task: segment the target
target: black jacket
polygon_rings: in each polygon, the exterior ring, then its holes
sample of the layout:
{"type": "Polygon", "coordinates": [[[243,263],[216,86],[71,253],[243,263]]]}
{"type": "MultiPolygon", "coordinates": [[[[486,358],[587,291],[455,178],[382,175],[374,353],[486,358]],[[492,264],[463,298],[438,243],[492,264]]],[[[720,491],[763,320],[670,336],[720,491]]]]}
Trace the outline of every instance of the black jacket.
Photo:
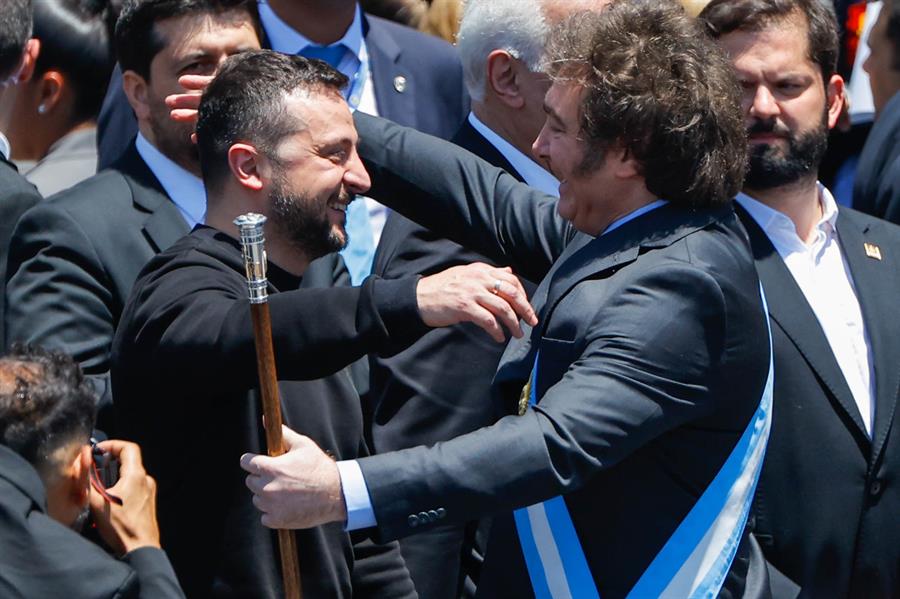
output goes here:
{"type": "Polygon", "coordinates": [[[839,241],[859,302],[869,338],[874,369],[875,413],[872,438],[868,437],[857,406],[820,325],[797,283],[763,231],[745,211],[739,210],[748,231],[760,279],[766,291],[772,325],[775,363],[774,421],[755,503],[756,535],[768,560],[802,588],[802,596],[812,598],[900,598],[900,433],[897,406],[900,389],[900,323],[895,316],[897,299],[900,295],[900,228],[841,206],[836,224],[839,241]],[[866,255],[865,243],[879,247],[881,260],[866,255]]]}
{"type": "Polygon", "coordinates": [[[7,277],[7,263],[10,243],[14,228],[20,217],[30,208],[39,202],[43,198],[36,188],[19,174],[17,168],[0,154],[0,346],[3,345],[4,326],[2,320],[2,313],[5,301],[5,284],[7,277]]]}
{"type": "MultiPolygon", "coordinates": [[[[159,518],[163,541],[189,597],[277,597],[282,595],[274,532],[263,527],[238,463],[242,453],[264,451],[253,334],[241,250],[234,238],[202,226],[150,261],[136,283],[115,338],[112,375],[117,422],[123,435],[141,444],[148,472],[159,482],[159,518]]],[[[359,398],[344,366],[370,351],[388,351],[396,342],[400,348],[424,332],[415,303],[415,279],[385,281],[372,277],[361,288],[299,289],[300,279],[269,264],[269,301],[284,420],[287,425],[308,436],[338,460],[366,455],[359,398]]],[[[376,546],[359,533],[350,535],[338,523],[296,532],[304,593],[308,598],[357,597],[406,597],[415,594],[396,545],[376,546]]]]}
{"type": "Polygon", "coordinates": [[[119,562],[99,547],[51,518],[46,512],[46,494],[44,486],[35,469],[19,455],[4,445],[0,445],[0,596],[5,598],[50,599],[64,597],[68,599],[135,598],[159,599],[184,597],[165,553],[159,549],[148,547],[140,548],[129,553],[119,562]]]}

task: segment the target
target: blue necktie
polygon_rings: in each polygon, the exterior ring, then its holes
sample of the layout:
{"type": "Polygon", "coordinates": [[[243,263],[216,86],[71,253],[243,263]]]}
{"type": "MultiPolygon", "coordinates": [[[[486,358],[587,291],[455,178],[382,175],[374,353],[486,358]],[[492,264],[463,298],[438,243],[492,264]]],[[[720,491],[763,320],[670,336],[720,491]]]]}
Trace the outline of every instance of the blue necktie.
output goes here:
{"type": "MultiPolygon", "coordinates": [[[[369,220],[368,210],[364,199],[360,197],[352,203],[347,208],[345,229],[349,240],[348,244],[341,253],[348,268],[353,285],[360,285],[371,272],[373,264],[375,251],[374,235],[369,220]]],[[[298,53],[306,58],[315,58],[325,61],[336,69],[348,48],[343,44],[337,44],[327,47],[315,45],[308,45],[298,53]]]]}

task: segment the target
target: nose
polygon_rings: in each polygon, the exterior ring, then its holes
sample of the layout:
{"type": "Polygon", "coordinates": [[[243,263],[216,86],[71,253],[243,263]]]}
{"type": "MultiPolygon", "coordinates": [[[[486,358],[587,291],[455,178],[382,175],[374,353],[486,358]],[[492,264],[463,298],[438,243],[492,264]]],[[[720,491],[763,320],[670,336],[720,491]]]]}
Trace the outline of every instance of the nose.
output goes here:
{"type": "Polygon", "coordinates": [[[542,162],[549,163],[549,153],[547,137],[548,137],[547,124],[545,120],[545,122],[538,134],[538,135],[532,144],[532,155],[537,158],[542,162]]]}
{"type": "Polygon", "coordinates": [[[861,66],[864,72],[871,76],[870,63],[872,59],[872,54],[871,49],[869,53],[864,61],[861,66]]]}
{"type": "Polygon", "coordinates": [[[371,186],[371,180],[360,157],[355,148],[354,148],[348,161],[344,176],[344,183],[348,190],[355,194],[362,194],[369,190],[371,186]]]}
{"type": "Polygon", "coordinates": [[[749,110],[749,115],[758,118],[770,118],[779,115],[779,109],[777,101],[769,89],[766,85],[760,84],[754,89],[749,110]]]}

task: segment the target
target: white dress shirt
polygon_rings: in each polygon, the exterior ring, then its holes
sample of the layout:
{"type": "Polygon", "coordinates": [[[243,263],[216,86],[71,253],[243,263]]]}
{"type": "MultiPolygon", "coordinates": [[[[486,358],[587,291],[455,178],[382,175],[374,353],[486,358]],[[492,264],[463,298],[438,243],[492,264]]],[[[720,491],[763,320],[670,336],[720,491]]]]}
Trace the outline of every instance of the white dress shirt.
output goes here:
{"type": "Polygon", "coordinates": [[[497,149],[500,153],[521,176],[528,185],[545,193],[558,197],[559,181],[548,171],[542,167],[530,157],[523,153],[483,123],[474,113],[470,112],[468,116],[468,120],[472,127],[479,133],[493,146],[497,149]]]}
{"type": "Polygon", "coordinates": [[[150,144],[142,134],[138,133],[136,141],[136,147],[137,151],[180,212],[191,229],[205,220],[206,208],[206,193],[202,180],[175,163],[150,144]]]}
{"type": "MultiPolygon", "coordinates": [[[[348,516],[345,529],[349,531],[376,526],[377,522],[368,489],[358,461],[354,460],[337,461],[338,469],[342,487],[342,491],[348,516]]],[[[610,232],[636,218],[666,204],[666,200],[656,200],[616,220],[604,230],[601,236],[610,232]]]]}
{"type": "Polygon", "coordinates": [[[792,220],[782,213],[742,193],[736,199],[763,230],[782,259],[808,302],[823,330],[831,349],[855,400],[867,432],[871,436],[875,405],[873,363],[871,346],[850,272],[842,253],[836,223],[838,207],[830,192],[819,183],[819,196],[824,214],[816,226],[814,239],[808,244],[801,239],[792,220]]]}
{"type": "MultiPolygon", "coordinates": [[[[349,78],[351,87],[354,80],[362,71],[366,77],[358,102],[351,98],[349,103],[352,109],[357,109],[366,114],[379,115],[377,107],[366,45],[363,36],[361,8],[357,5],[354,19],[344,36],[332,45],[343,44],[348,50],[336,68],[349,78]],[[367,64],[365,69],[359,69],[363,63],[367,64]]],[[[258,0],[260,20],[273,50],[287,54],[297,54],[313,42],[289,26],[274,13],[266,0],[258,0]]],[[[385,206],[368,197],[360,197],[366,205],[376,248],[385,224],[388,210],[385,206]]]]}

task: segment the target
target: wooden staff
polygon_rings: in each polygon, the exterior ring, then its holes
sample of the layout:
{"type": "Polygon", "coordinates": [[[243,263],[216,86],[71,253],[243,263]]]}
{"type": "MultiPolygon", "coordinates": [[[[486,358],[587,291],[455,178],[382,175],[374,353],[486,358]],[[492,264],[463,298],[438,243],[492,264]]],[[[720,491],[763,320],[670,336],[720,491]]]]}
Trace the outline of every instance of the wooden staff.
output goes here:
{"type": "MultiPolygon", "coordinates": [[[[246,272],[255,342],[258,372],[263,409],[268,456],[277,456],[285,454],[282,437],[282,419],[272,338],[269,306],[267,302],[267,285],[264,225],[266,216],[248,212],[233,221],[240,231],[241,242],[246,272]]],[[[301,599],[300,570],[295,535],[291,530],[278,529],[278,535],[284,591],[286,599],[301,599]]]]}

